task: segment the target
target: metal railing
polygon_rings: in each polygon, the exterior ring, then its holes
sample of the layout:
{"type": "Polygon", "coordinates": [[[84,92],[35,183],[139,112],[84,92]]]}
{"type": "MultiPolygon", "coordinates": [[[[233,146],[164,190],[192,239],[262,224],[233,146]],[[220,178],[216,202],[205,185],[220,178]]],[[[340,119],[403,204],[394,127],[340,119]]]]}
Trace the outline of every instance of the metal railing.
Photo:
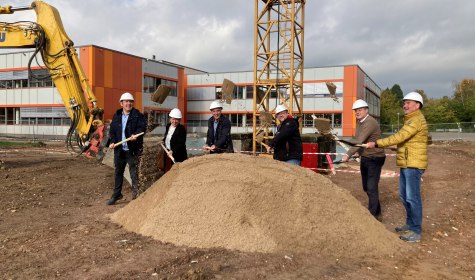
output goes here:
{"type": "MultiPolygon", "coordinates": [[[[461,122],[457,123],[446,123],[428,124],[429,132],[433,140],[437,141],[440,140],[454,140],[475,141],[475,122],[461,122]]],[[[381,128],[384,135],[389,135],[397,132],[398,130],[397,125],[382,125],[381,128]]],[[[402,127],[402,124],[399,125],[402,127]]]]}

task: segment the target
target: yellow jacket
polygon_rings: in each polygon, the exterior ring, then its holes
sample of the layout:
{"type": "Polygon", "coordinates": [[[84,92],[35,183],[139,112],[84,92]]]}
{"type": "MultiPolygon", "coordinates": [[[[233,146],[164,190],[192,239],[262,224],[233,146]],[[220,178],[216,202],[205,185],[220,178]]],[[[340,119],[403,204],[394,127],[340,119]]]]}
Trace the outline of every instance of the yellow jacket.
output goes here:
{"type": "Polygon", "coordinates": [[[399,168],[411,168],[426,169],[428,164],[427,150],[428,130],[426,121],[420,110],[415,111],[404,116],[404,125],[399,132],[383,139],[379,139],[376,143],[378,147],[385,147],[395,145],[397,145],[397,156],[396,163],[399,168]]]}

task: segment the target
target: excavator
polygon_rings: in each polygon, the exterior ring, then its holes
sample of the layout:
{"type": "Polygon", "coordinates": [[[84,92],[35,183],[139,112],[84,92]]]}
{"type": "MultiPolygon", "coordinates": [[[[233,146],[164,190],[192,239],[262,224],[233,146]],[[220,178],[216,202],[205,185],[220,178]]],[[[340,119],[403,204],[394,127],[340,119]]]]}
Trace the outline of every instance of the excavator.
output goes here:
{"type": "Polygon", "coordinates": [[[34,1],[30,6],[22,7],[0,6],[0,14],[11,14],[19,11],[34,10],[37,15],[37,22],[20,21],[11,23],[0,22],[0,48],[30,48],[35,50],[28,63],[29,75],[37,79],[51,77],[62,99],[71,120],[71,124],[66,137],[66,145],[69,151],[79,154],[83,153],[89,158],[101,159],[103,149],[108,139],[103,118],[103,109],[98,107],[96,98],[91,89],[80,62],[72,40],[67,36],[57,9],[42,1],[34,1]],[[49,74],[45,76],[35,76],[30,66],[39,54],[49,74]]]}

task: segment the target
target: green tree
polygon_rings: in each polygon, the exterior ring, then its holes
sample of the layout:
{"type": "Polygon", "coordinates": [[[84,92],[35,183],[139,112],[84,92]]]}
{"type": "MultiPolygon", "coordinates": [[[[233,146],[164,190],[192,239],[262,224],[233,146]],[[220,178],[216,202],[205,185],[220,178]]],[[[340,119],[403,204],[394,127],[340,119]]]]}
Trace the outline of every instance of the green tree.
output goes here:
{"type": "Polygon", "coordinates": [[[451,108],[451,100],[447,97],[439,99],[430,99],[424,102],[423,112],[426,119],[427,123],[431,124],[440,123],[453,123],[458,121],[457,117],[451,108]]]}
{"type": "Polygon", "coordinates": [[[425,93],[424,90],[420,89],[416,89],[416,90],[413,91],[420,93],[419,94],[422,96],[424,104],[429,101],[429,99],[425,93]]]}
{"type": "Polygon", "coordinates": [[[398,101],[402,104],[403,96],[404,96],[403,92],[398,84],[397,84],[393,85],[393,86],[390,91],[392,92],[398,101]]]}
{"type": "Polygon", "coordinates": [[[397,127],[398,121],[401,127],[403,121],[402,117],[403,113],[401,105],[401,102],[391,90],[387,88],[381,92],[381,102],[380,123],[384,129],[385,126],[387,128],[398,129],[397,127]],[[399,116],[399,121],[397,120],[399,116]]]}
{"type": "Polygon", "coordinates": [[[475,79],[464,79],[455,84],[455,88],[453,98],[451,104],[451,108],[455,113],[457,117],[460,122],[475,122],[475,79]]]}

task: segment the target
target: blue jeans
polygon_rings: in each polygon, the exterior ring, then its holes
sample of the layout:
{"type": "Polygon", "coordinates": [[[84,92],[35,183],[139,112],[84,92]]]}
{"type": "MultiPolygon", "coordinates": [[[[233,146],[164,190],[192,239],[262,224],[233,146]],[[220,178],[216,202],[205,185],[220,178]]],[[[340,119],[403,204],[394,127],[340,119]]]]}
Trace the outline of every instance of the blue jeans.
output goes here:
{"type": "Polygon", "coordinates": [[[297,159],[291,159],[284,162],[295,165],[300,166],[301,161],[297,159]]]}
{"type": "Polygon", "coordinates": [[[410,168],[400,168],[399,192],[400,198],[406,210],[406,223],[409,227],[410,230],[418,234],[421,234],[422,218],[422,204],[420,187],[421,181],[421,177],[424,172],[424,169],[410,168]]]}

